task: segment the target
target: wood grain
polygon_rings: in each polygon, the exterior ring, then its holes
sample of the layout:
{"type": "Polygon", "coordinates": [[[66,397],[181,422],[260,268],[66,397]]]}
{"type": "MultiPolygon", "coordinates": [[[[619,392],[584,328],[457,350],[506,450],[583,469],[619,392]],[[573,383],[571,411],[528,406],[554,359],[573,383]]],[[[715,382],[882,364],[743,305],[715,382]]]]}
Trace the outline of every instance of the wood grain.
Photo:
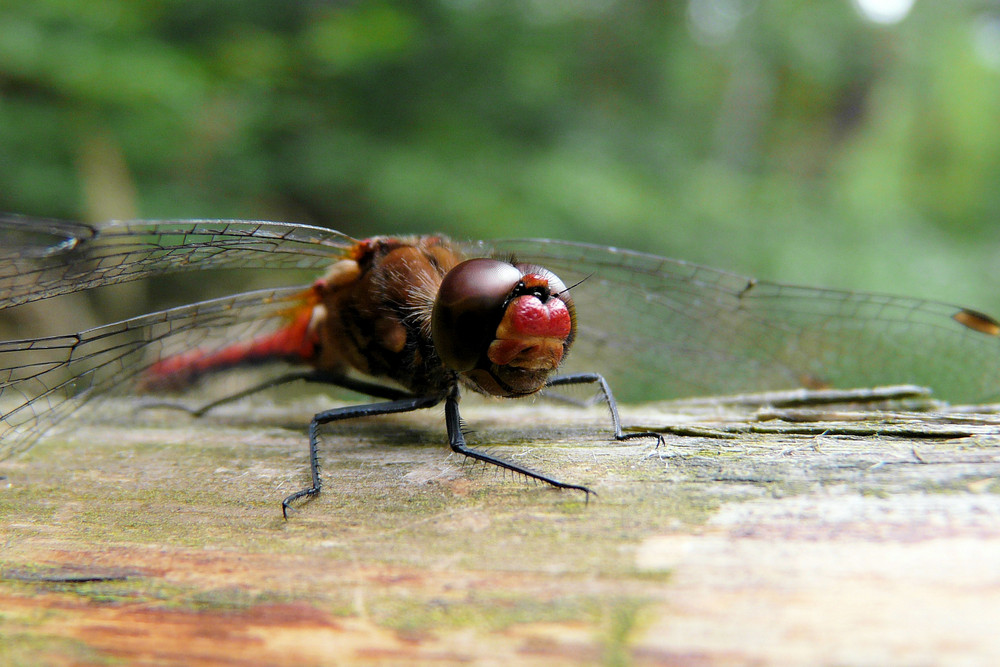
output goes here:
{"type": "Polygon", "coordinates": [[[625,408],[625,423],[674,431],[657,450],[652,441],[608,442],[605,414],[598,409],[492,402],[464,406],[473,444],[570,481],[590,485],[600,497],[555,491],[449,455],[440,410],[345,425],[324,435],[324,493],[282,521],[279,500],[308,482],[304,430],[310,414],[329,403],[316,397],[282,404],[250,399],[198,420],[164,410],[137,412],[117,422],[81,426],[0,465],[0,662],[7,664],[319,664],[364,663],[585,664],[992,663],[1000,655],[1000,424],[989,411],[957,413],[931,403],[899,401],[882,405],[755,405],[714,400],[625,408]]]}

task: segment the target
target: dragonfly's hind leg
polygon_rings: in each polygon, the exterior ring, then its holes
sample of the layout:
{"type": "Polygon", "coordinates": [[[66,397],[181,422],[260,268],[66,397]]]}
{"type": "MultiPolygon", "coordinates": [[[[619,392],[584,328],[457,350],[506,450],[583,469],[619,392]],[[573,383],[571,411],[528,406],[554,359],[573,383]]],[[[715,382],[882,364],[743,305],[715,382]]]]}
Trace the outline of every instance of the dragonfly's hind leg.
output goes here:
{"type": "Polygon", "coordinates": [[[210,402],[196,408],[190,407],[178,402],[162,401],[144,401],[140,408],[163,408],[180,410],[198,417],[219,406],[239,400],[262,391],[300,380],[315,383],[329,384],[374,397],[393,400],[409,396],[407,392],[375,383],[372,383],[342,375],[326,373],[314,370],[290,372],[210,402]]]}
{"type": "Polygon", "coordinates": [[[336,421],[364,417],[407,412],[434,406],[442,400],[440,396],[411,396],[385,402],[336,408],[316,414],[311,421],[309,428],[309,450],[311,485],[286,497],[282,502],[283,517],[287,519],[287,514],[292,502],[304,497],[313,497],[321,491],[320,467],[318,452],[318,444],[319,426],[336,421]]]}
{"type": "Polygon", "coordinates": [[[458,394],[455,392],[447,397],[445,407],[446,423],[449,441],[452,450],[473,459],[494,465],[532,479],[544,482],[560,489],[570,489],[582,491],[588,500],[591,494],[598,495],[586,486],[565,483],[527,468],[521,466],[472,449],[467,446],[463,432],[461,419],[458,408],[458,394]]]}
{"type": "Polygon", "coordinates": [[[614,433],[615,440],[626,440],[647,437],[657,439],[657,447],[664,442],[662,434],[654,432],[646,432],[624,433],[622,427],[616,401],[607,382],[602,375],[595,373],[583,373],[553,377],[546,383],[546,387],[551,387],[575,384],[598,384],[599,392],[610,411],[614,433]]]}

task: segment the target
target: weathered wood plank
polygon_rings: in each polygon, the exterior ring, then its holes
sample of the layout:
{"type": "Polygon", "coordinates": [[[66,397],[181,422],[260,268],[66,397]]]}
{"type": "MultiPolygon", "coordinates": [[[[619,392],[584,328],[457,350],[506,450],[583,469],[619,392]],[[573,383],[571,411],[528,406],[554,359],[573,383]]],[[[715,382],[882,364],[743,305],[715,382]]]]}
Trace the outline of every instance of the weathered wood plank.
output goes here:
{"type": "Polygon", "coordinates": [[[456,459],[445,446],[441,411],[374,420],[330,431],[324,439],[324,493],[282,521],[279,500],[306,483],[304,425],[321,400],[280,405],[248,400],[201,421],[159,410],[117,424],[88,426],[36,446],[26,455],[0,464],[0,662],[66,664],[130,661],[164,664],[314,664],[338,662],[700,663],[837,663],[994,662],[1000,652],[1000,430],[993,415],[907,412],[897,402],[890,413],[865,413],[841,406],[748,407],[712,401],[625,409],[627,423],[688,428],[689,435],[666,435],[666,442],[609,442],[601,409],[488,403],[463,409],[475,442],[500,455],[593,487],[600,496],[589,501],[456,459]]]}

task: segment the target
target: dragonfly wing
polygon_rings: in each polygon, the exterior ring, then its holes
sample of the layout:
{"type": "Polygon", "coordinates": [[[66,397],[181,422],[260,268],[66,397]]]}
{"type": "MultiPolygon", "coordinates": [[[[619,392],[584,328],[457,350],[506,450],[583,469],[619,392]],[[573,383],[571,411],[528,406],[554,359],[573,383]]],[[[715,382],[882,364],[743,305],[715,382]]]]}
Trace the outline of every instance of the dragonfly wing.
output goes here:
{"type": "Polygon", "coordinates": [[[994,401],[1000,392],[1000,327],[995,320],[974,311],[941,303],[876,294],[809,288],[770,283],[702,266],[633,251],[548,240],[490,242],[477,250],[511,254],[519,261],[537,263],[554,271],[571,288],[579,322],[577,338],[564,370],[596,370],[606,376],[622,400],[643,400],[802,387],[867,387],[901,383],[927,385],[941,398],[958,402],[994,401]]]}
{"type": "Polygon", "coordinates": [[[166,359],[196,350],[207,354],[231,346],[234,341],[248,341],[282,329],[306,306],[304,287],[251,292],[170,309],[73,334],[26,340],[0,342],[0,459],[24,449],[86,404],[96,399],[136,393],[151,366],[166,359]]]}
{"type": "Polygon", "coordinates": [[[336,231],[317,227],[284,223],[219,220],[151,221],[114,222],[99,226],[78,223],[0,215],[0,309],[68,293],[166,273],[195,269],[246,268],[316,269],[325,267],[358,242],[336,231]]]}

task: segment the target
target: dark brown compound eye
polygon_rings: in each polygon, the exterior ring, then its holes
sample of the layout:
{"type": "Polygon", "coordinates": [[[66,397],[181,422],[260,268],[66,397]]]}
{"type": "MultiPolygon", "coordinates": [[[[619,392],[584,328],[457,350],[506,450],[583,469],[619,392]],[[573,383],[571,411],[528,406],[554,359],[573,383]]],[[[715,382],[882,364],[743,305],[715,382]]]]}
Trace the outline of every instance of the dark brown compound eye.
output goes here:
{"type": "Polygon", "coordinates": [[[475,258],[461,263],[448,272],[441,283],[432,312],[432,338],[440,358],[448,368],[460,372],[468,371],[477,366],[493,339],[498,325],[503,318],[506,304],[511,294],[522,278],[522,272],[511,264],[487,258],[475,258]]]}

